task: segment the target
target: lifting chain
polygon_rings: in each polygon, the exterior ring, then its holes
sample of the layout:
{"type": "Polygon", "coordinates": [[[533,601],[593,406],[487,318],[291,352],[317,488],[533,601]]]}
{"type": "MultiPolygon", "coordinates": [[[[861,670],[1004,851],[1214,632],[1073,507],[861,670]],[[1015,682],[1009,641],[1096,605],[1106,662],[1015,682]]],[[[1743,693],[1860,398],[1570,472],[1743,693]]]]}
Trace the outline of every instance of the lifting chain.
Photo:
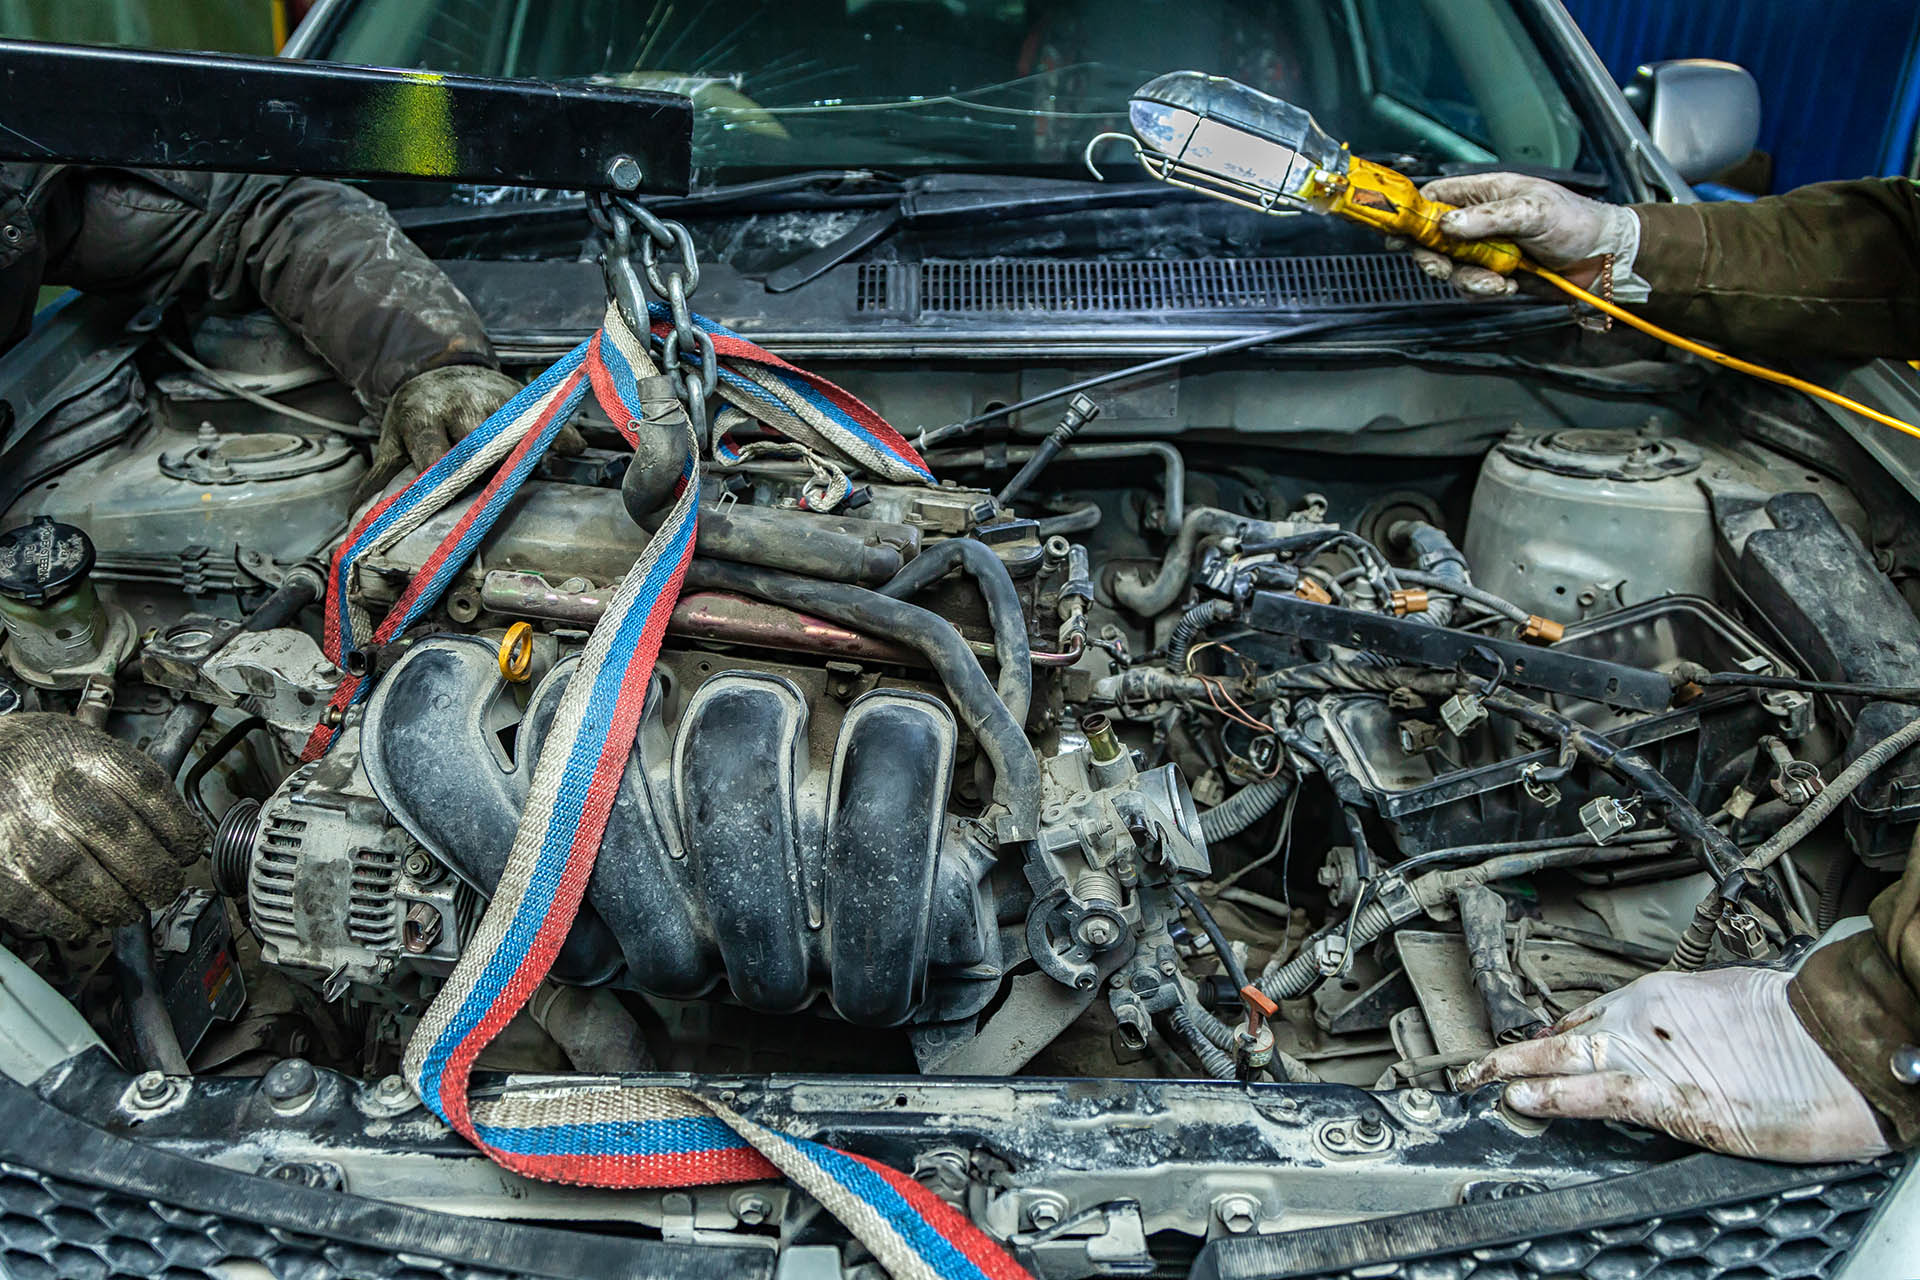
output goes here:
{"type": "Polygon", "coordinates": [[[709,435],[707,407],[717,385],[718,365],[711,336],[694,322],[688,299],[699,285],[700,271],[690,234],[682,223],[661,219],[630,196],[597,194],[590,199],[587,212],[605,242],[602,262],[608,293],[629,327],[637,336],[651,333],[648,291],[665,305],[670,323],[659,357],[662,372],[669,378],[703,444],[709,435]]]}

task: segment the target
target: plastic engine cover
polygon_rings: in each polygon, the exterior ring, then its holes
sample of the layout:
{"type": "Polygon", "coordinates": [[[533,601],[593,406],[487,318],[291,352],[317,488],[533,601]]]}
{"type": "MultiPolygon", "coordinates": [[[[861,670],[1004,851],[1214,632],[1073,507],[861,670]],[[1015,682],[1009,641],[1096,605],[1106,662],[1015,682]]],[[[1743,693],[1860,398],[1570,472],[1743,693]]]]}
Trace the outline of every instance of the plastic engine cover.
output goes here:
{"type": "MultiPolygon", "coordinates": [[[[841,1018],[868,1026],[969,1016],[990,998],[999,982],[998,946],[984,880],[991,859],[961,835],[946,811],[957,743],[955,719],[942,701],[914,690],[874,689],[848,704],[837,726],[814,725],[809,699],[794,681],[769,672],[721,669],[697,684],[670,733],[662,709],[671,692],[658,674],[568,949],[602,955],[612,980],[673,999],[703,996],[723,981],[741,1005],[763,1013],[792,1013],[825,991],[841,1018]]],[[[578,659],[565,659],[534,689],[507,753],[502,740],[518,714],[498,671],[495,646],[472,636],[441,636],[418,643],[385,677],[369,706],[362,734],[364,764],[377,796],[415,838],[483,893],[491,893],[505,865],[541,746],[578,659]]]]}

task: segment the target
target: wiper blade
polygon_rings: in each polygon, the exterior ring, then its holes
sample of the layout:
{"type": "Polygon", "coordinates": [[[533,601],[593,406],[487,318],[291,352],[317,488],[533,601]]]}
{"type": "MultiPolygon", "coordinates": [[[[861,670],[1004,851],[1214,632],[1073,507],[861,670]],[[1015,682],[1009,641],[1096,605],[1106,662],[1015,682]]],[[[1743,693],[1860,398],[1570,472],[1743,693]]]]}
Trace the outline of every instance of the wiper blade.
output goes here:
{"type": "Polygon", "coordinates": [[[643,199],[639,202],[656,212],[702,210],[752,202],[768,196],[845,186],[872,188],[860,194],[883,198],[896,194],[904,183],[898,176],[871,169],[826,169],[795,172],[754,180],[694,189],[685,195],[643,199]]]}
{"type": "Polygon", "coordinates": [[[934,175],[907,181],[896,203],[875,212],[837,239],[770,273],[764,281],[768,292],[787,292],[811,281],[904,226],[974,225],[982,221],[998,221],[1101,209],[1157,205],[1186,197],[1157,182],[1105,183],[963,175],[934,175]]]}
{"type": "Polygon", "coordinates": [[[1130,380],[1167,368],[1210,359],[1267,344],[1288,342],[1320,334],[1373,327],[1422,316],[1421,308],[1402,307],[1367,313],[1349,313],[1270,328],[1095,375],[959,421],[923,430],[911,443],[922,452],[936,444],[973,431],[993,422],[1007,420],[1017,413],[1114,382],[1130,380]]]}

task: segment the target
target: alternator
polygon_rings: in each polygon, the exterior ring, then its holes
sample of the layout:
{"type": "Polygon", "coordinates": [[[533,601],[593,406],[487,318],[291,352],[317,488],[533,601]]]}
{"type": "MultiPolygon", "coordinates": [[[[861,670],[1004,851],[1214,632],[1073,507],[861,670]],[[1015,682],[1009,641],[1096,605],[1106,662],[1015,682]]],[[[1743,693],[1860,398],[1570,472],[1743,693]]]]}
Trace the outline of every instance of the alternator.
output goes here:
{"type": "Polygon", "coordinates": [[[338,998],[350,984],[384,990],[403,959],[443,973],[457,960],[462,920],[471,915],[473,903],[460,901],[459,882],[420,848],[375,797],[358,762],[358,735],[349,731],[325,758],[299,768],[261,805],[235,811],[216,836],[215,871],[222,891],[245,897],[264,963],[316,974],[328,999],[338,998]]]}

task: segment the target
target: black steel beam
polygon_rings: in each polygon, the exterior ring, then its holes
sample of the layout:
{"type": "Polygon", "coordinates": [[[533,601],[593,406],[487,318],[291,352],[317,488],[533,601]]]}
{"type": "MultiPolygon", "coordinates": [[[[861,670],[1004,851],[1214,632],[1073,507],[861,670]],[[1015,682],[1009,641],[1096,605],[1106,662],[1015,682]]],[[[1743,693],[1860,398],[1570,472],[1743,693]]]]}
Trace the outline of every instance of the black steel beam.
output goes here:
{"type": "Polygon", "coordinates": [[[1476,649],[1498,657],[1507,683],[1591,700],[1613,706],[1644,711],[1666,710],[1671,704],[1672,685],[1661,672],[1510,641],[1494,639],[1388,616],[1326,605],[1275,592],[1256,592],[1247,617],[1251,626],[1274,633],[1383,654],[1409,663],[1446,670],[1465,662],[1471,674],[1491,676],[1493,671],[1474,657],[1476,649]]]}
{"type": "Polygon", "coordinates": [[[682,194],[690,183],[692,104],[685,96],[641,89],[461,76],[290,60],[100,48],[0,40],[0,159],[122,166],[360,178],[413,179],[565,189],[682,194]]]}

